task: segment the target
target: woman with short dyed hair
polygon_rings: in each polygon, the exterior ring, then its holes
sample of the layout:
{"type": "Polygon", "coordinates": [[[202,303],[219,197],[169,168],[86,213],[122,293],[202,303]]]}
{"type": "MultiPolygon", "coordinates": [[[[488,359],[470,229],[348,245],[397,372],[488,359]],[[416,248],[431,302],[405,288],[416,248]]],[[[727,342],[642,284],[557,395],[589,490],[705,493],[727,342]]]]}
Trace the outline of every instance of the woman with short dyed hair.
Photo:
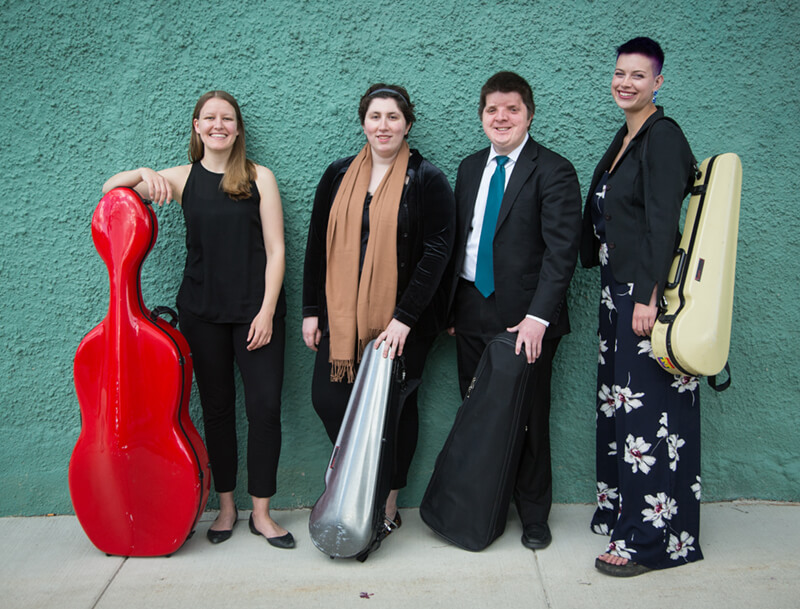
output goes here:
{"type": "Polygon", "coordinates": [[[654,359],[650,339],[679,235],[679,220],[682,202],[694,180],[692,151],[680,128],[654,102],[665,80],[661,72],[665,54],[652,38],[635,38],[619,47],[611,87],[612,98],[625,114],[625,121],[596,168],[586,200],[581,250],[583,266],[601,265],[601,300],[599,310],[599,355],[597,389],[597,507],[591,524],[593,532],[611,536],[607,550],[596,559],[596,568],[607,575],[624,577],[683,564],[703,558],[699,543],[700,474],[700,416],[697,378],[674,376],[663,370],[654,359]]]}

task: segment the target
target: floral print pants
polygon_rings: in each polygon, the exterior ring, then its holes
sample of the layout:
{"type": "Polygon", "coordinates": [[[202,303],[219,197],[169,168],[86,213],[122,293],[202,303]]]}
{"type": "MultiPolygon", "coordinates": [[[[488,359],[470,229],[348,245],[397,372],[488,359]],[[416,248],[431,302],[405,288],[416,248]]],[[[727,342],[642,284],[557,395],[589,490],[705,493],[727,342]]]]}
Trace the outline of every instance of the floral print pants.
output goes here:
{"type": "Polygon", "coordinates": [[[607,262],[604,242],[601,246],[602,295],[600,307],[596,445],[597,491],[597,507],[591,525],[594,532],[611,536],[607,552],[655,569],[667,568],[702,559],[698,541],[701,487],[700,470],[700,419],[698,381],[695,377],[674,376],[663,370],[654,359],[649,339],[635,335],[631,328],[633,309],[632,284],[619,284],[614,280],[607,262]]]}

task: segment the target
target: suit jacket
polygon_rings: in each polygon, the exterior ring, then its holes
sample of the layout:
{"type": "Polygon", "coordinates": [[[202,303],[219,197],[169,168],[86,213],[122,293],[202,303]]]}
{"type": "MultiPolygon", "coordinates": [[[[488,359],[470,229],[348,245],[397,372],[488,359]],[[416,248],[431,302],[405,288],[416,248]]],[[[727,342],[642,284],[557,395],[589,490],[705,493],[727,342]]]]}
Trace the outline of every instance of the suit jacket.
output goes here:
{"type": "MultiPolygon", "coordinates": [[[[648,304],[654,287],[658,283],[658,299],[662,296],[675,249],[680,242],[679,221],[682,202],[692,185],[694,159],[689,145],[680,128],[672,120],[664,120],[663,109],[659,107],[645,122],[631,142],[609,177],[604,198],[604,215],[610,268],[616,280],[621,283],[634,283],[633,298],[638,303],[648,304]]],[[[628,127],[623,124],[596,169],[585,202],[581,247],[581,262],[586,268],[599,264],[598,251],[600,243],[594,233],[590,207],[597,185],[619,151],[628,127]]]]}
{"type": "MultiPolygon", "coordinates": [[[[528,313],[550,322],[545,338],[553,338],[567,334],[570,329],[565,295],[577,261],[581,224],[581,194],[575,170],[569,161],[529,138],[514,167],[501,203],[493,243],[493,260],[496,300],[499,314],[506,327],[517,325],[528,313]]],[[[456,204],[456,237],[454,249],[454,275],[452,283],[451,300],[464,262],[466,242],[471,229],[476,199],[481,179],[490,151],[486,148],[464,159],[459,166],[455,190],[456,204]]]]}

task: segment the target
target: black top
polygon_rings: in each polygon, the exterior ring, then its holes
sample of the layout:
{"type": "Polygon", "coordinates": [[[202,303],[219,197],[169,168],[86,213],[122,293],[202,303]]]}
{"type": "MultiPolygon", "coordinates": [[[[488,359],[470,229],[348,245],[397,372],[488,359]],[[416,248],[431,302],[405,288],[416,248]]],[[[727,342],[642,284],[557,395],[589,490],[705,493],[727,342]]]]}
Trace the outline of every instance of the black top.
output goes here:
{"type": "Polygon", "coordinates": [[[370,224],[369,223],[369,216],[370,206],[373,196],[371,193],[367,193],[365,199],[362,217],[361,236],[361,246],[359,266],[359,278],[360,278],[366,253],[369,237],[370,224]]]}
{"type": "MultiPolygon", "coordinates": [[[[250,323],[259,311],[263,301],[265,285],[266,253],[259,210],[260,196],[255,182],[251,182],[251,197],[235,201],[219,188],[223,174],[212,173],[203,167],[200,162],[194,162],[184,189],[182,205],[186,226],[187,256],[183,279],[177,298],[178,308],[205,321],[220,323],[250,323]]],[[[282,291],[274,316],[285,314],[285,298],[282,291]]]]}
{"type": "Polygon", "coordinates": [[[595,188],[592,197],[591,213],[595,234],[601,243],[606,243],[605,232],[605,196],[607,189],[609,177],[609,172],[605,171],[600,181],[595,188]]]}

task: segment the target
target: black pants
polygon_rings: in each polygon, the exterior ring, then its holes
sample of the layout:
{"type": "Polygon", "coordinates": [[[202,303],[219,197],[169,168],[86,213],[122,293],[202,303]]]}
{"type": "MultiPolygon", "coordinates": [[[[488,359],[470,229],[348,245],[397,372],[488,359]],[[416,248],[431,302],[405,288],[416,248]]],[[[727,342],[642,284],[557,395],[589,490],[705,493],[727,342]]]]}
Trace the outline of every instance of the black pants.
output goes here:
{"type": "Polygon", "coordinates": [[[236,431],[234,361],[238,365],[244,386],[246,414],[248,421],[247,452],[248,491],[251,496],[262,498],[270,497],[276,493],[276,476],[281,445],[281,425],[280,416],[284,361],[285,333],[285,318],[273,319],[273,333],[270,343],[254,351],[246,351],[246,339],[250,324],[208,323],[182,311],[180,315],[180,328],[191,348],[195,375],[199,391],[205,428],[205,436],[216,492],[232,492],[236,486],[238,463],[237,435],[236,431]]]}
{"type": "MultiPolygon", "coordinates": [[[[401,396],[395,395],[398,399],[402,398],[395,442],[395,456],[391,484],[392,489],[404,488],[407,484],[407,476],[416,449],[418,437],[418,416],[417,391],[428,353],[436,336],[424,337],[415,336],[412,331],[407,340],[403,352],[406,369],[406,382],[415,389],[401,396]]],[[[321,420],[332,443],[335,443],[347,406],[353,385],[345,381],[337,382],[330,382],[331,366],[329,362],[329,336],[326,331],[320,342],[316,356],[312,384],[312,402],[315,410],[321,420]]]]}
{"type": "MultiPolygon", "coordinates": [[[[514,497],[523,526],[547,522],[552,502],[552,483],[549,426],[552,362],[561,338],[543,340],[541,355],[533,365],[534,397],[526,427],[525,441],[515,484],[514,497]]],[[[494,293],[485,299],[472,283],[461,279],[458,284],[455,300],[455,322],[459,384],[463,399],[471,382],[481,356],[488,342],[495,336],[506,329],[499,316],[494,293]]]]}

